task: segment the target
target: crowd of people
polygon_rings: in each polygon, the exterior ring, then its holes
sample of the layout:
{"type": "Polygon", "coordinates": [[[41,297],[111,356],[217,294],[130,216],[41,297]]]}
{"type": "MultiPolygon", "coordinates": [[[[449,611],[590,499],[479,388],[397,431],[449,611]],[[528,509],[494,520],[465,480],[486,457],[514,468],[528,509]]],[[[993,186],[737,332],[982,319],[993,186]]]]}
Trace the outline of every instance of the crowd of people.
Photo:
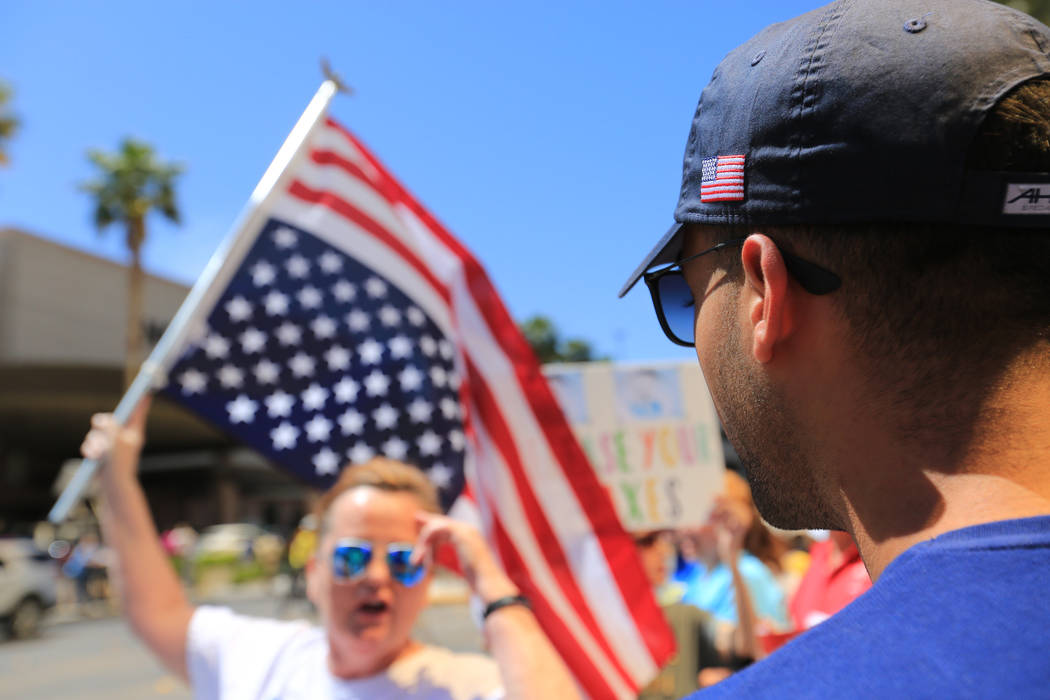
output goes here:
{"type": "MultiPolygon", "coordinates": [[[[321,624],[248,618],[225,608],[191,605],[172,565],[151,568],[157,561],[183,558],[189,537],[185,527],[156,535],[134,476],[147,408],[144,404],[129,425],[120,428],[109,414],[97,416],[84,444],[85,455],[108,460],[102,483],[107,505],[102,524],[119,563],[123,607],[137,633],[169,667],[191,682],[198,697],[252,697],[316,697],[336,688],[347,697],[366,697],[426,686],[433,697],[533,697],[536,690],[551,689],[555,697],[570,697],[576,688],[528,609],[527,602],[500,569],[478,530],[440,515],[436,492],[421,470],[383,457],[345,469],[336,485],[321,497],[315,514],[305,517],[289,545],[288,556],[296,582],[315,607],[321,624]],[[413,641],[412,627],[426,603],[435,545],[444,541],[453,545],[472,591],[486,606],[483,619],[486,646],[494,658],[452,652],[413,641]]],[[[639,697],[649,699],[682,697],[758,660],[795,633],[833,614],[871,584],[846,534],[843,551],[822,554],[824,541],[813,546],[814,560],[800,581],[790,578],[782,561],[799,552],[797,532],[793,550],[760,519],[746,481],[736,472],[726,471],[724,488],[706,522],[696,527],[635,533],[639,559],[675,636],[677,654],[639,697]],[[848,594],[831,581],[848,578],[848,594]]],[[[88,537],[82,549],[98,545],[88,537]]]]}
{"type": "MultiPolygon", "coordinates": [[[[671,342],[695,348],[725,431],[741,458],[747,481],[732,472],[706,524],[676,532],[637,532],[637,552],[678,642],[678,652],[642,697],[676,698],[702,685],[712,697],[1029,697],[1050,688],[1050,609],[1044,602],[1050,543],[1050,29],[1012,9],[983,0],[838,0],[793,20],[772,26],[728,55],[705,88],[690,131],[675,222],[623,288],[645,279],[661,326],[671,342]],[[808,569],[793,586],[798,560],[762,521],[780,527],[837,530],[811,545],[808,569]]],[[[319,611],[320,625],[250,619],[223,608],[193,607],[167,562],[135,475],[146,411],[144,404],[126,426],[97,415],[82,451],[106,460],[101,486],[108,509],[103,532],[119,563],[124,612],[143,641],[202,698],[413,698],[578,697],[573,679],[477,530],[438,514],[434,487],[413,467],[383,459],[347,468],[319,506],[316,543],[304,566],[306,593],[319,611]],[[435,545],[453,546],[472,591],[481,600],[488,657],[457,654],[413,641],[412,625],[425,604],[435,545]]]]}
{"type": "Polygon", "coordinates": [[[636,533],[635,542],[643,566],[675,636],[677,654],[640,696],[646,700],[677,699],[695,690],[713,685],[736,671],[758,661],[801,632],[825,620],[869,589],[872,583],[848,532],[777,533],[761,520],[746,481],[734,471],[725,472],[725,488],[703,526],[636,533]]]}

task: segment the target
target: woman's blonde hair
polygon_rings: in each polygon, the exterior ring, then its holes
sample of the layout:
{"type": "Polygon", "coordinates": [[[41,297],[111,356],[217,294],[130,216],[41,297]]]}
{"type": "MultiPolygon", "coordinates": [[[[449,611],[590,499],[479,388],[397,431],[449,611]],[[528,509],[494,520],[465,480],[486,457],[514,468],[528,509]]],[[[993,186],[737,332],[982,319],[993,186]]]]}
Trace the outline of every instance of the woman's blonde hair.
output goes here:
{"type": "Polygon", "coordinates": [[[424,510],[435,513],[442,513],[437,489],[419,468],[380,456],[367,462],[344,468],[337,481],[317,500],[315,511],[322,534],[327,528],[327,517],[335,500],[344,493],[359,487],[369,487],[384,491],[399,493],[406,493],[416,496],[424,510]]]}

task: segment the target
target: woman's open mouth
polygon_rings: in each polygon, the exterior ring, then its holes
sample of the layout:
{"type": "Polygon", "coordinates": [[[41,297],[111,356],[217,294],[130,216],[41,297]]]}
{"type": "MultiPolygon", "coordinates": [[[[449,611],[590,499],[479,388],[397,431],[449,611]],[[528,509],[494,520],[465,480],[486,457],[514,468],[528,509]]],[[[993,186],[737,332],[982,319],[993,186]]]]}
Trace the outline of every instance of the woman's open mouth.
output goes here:
{"type": "Polygon", "coordinates": [[[366,619],[373,618],[377,618],[382,616],[390,611],[390,605],[385,601],[377,599],[363,601],[357,608],[357,612],[366,619]]]}

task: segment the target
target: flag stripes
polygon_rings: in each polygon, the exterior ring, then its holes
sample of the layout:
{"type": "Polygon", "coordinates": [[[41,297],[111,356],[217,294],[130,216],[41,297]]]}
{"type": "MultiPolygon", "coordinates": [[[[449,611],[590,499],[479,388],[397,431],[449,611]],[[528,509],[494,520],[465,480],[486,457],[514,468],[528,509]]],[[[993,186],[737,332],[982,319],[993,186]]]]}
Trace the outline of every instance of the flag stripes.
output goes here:
{"type": "MultiPolygon", "coordinates": [[[[633,560],[633,545],[622,531],[613,506],[561,412],[523,337],[518,331],[477,260],[392,177],[382,177],[386,170],[353,134],[329,118],[326,124],[345,136],[376,175],[378,190],[386,194],[389,202],[399,201],[409,207],[425,225],[427,233],[431,233],[459,259],[471,290],[472,300],[481,310],[494,337],[500,339],[497,358],[519,358],[513,365],[523,394],[531,404],[514,426],[527,427],[538,422],[547,439],[529,434],[521,444],[528,446],[550,446],[546,453],[539,455],[542,464],[552,464],[563,469],[568,465],[577,465],[570,479],[562,479],[557,487],[572,487],[584,516],[590,519],[590,531],[608,535],[597,540],[604,549],[599,558],[605,561],[620,559],[625,566],[622,576],[609,575],[605,582],[620,585],[620,594],[603,596],[610,605],[618,605],[615,612],[633,616],[638,630],[654,630],[654,639],[648,649],[631,643],[620,634],[613,638],[624,641],[623,655],[629,658],[644,658],[653,653],[670,653],[663,626],[653,621],[654,613],[660,621],[663,617],[654,605],[622,606],[640,586],[649,586],[633,560]],[[613,533],[618,533],[623,541],[617,542],[613,533]]],[[[547,477],[534,482],[541,487],[551,482],[547,477]]],[[[558,501],[561,491],[551,494],[558,501]]],[[[559,513],[559,522],[566,516],[559,513]]]]}
{"type": "Polygon", "coordinates": [[[275,205],[275,214],[324,237],[333,236],[366,263],[378,269],[397,270],[397,282],[451,338],[470,338],[462,353],[462,394],[469,437],[475,442],[475,459],[468,459],[467,476],[485,524],[509,573],[535,600],[538,619],[591,697],[630,697],[673,651],[669,633],[639,568],[630,538],[622,531],[612,505],[562,415],[527,346],[477,261],[441,227],[353,136],[330,119],[319,129],[308,157],[302,161],[284,199],[275,205]]]}
{"type": "MultiPolygon", "coordinates": [[[[543,462],[565,469],[567,464],[588,467],[574,470],[571,479],[562,478],[557,487],[570,486],[582,508],[578,511],[590,520],[589,530],[605,534],[603,527],[613,533],[620,533],[624,541],[618,542],[612,537],[600,538],[606,560],[620,558],[627,573],[620,577],[610,576],[606,580],[620,585],[619,600],[631,599],[630,592],[638,590],[637,585],[648,585],[633,562],[633,549],[623,545],[631,542],[622,531],[613,506],[561,412],[523,337],[518,331],[477,260],[393,178],[385,174],[386,170],[358,139],[331,118],[326,124],[341,134],[350,142],[375,176],[377,190],[384,193],[391,203],[399,202],[409,207],[425,226],[425,233],[433,234],[462,264],[462,274],[467,278],[473,304],[481,310],[493,337],[499,339],[495,355],[499,358],[518,358],[513,368],[518,377],[522,396],[530,400],[530,405],[514,424],[523,428],[538,423],[547,439],[531,433],[521,443],[528,446],[550,446],[541,456],[543,462]]],[[[626,608],[634,617],[639,630],[655,630],[655,648],[667,647],[660,624],[653,624],[653,611],[644,605],[626,608]]],[[[645,648],[630,648],[627,652],[632,655],[645,655],[645,648]]],[[[533,482],[541,487],[549,483],[545,478],[533,482]]],[[[513,397],[501,396],[501,402],[513,397]]],[[[559,512],[559,521],[566,516],[559,512]]],[[[654,613],[662,619],[657,608],[654,613]]]]}

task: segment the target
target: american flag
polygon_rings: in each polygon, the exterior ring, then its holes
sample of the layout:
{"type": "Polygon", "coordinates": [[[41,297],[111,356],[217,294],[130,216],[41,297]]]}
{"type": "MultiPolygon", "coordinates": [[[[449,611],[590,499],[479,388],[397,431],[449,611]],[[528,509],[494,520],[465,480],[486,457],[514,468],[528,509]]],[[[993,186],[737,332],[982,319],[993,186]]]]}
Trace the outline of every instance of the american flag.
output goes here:
{"type": "Polygon", "coordinates": [[[587,694],[594,698],[632,698],[673,653],[673,640],[612,503],[568,425],[530,349],[478,262],[389,172],[355,136],[323,115],[242,233],[252,239],[236,247],[197,318],[197,331],[169,369],[165,393],[313,484],[330,484],[342,467],[381,454],[421,466],[438,487],[451,514],[473,520],[482,528],[511,578],[529,598],[540,623],[587,694]]]}
{"type": "Polygon", "coordinates": [[[745,155],[725,155],[702,159],[701,192],[701,202],[738,201],[744,201],[744,177],[745,155]]]}
{"type": "Polygon", "coordinates": [[[458,391],[461,383],[453,345],[431,318],[389,279],[303,229],[271,217],[211,313],[203,333],[171,370],[167,395],[220,426],[320,489],[332,484],[344,464],[365,462],[378,454],[423,467],[438,488],[447,509],[463,489],[465,438],[458,391]]]}

